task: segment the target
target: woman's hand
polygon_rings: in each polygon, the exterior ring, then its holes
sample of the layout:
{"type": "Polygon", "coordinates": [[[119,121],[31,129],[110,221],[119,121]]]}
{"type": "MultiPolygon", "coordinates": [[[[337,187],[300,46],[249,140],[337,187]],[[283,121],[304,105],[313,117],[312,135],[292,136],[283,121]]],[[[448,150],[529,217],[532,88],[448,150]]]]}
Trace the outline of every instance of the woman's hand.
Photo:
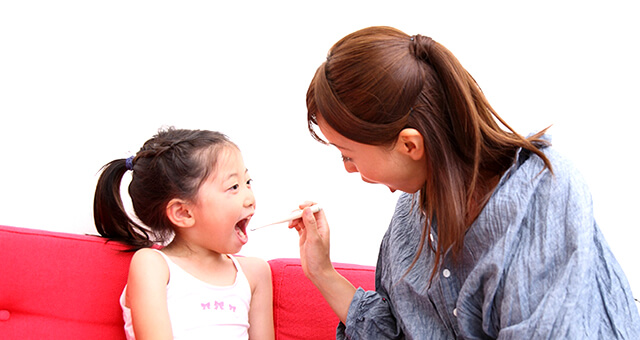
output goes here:
{"type": "Polygon", "coordinates": [[[294,221],[288,226],[295,229],[299,232],[300,255],[302,268],[305,274],[319,290],[325,299],[342,322],[346,323],[347,316],[349,307],[356,290],[354,286],[334,269],[330,259],[330,242],[329,227],[323,209],[314,214],[308,207],[314,204],[311,202],[306,202],[299,207],[304,210],[302,218],[294,221]]]}
{"type": "Polygon", "coordinates": [[[306,209],[315,203],[311,202],[306,202],[298,207],[303,210],[303,215],[301,219],[294,220],[290,223],[289,228],[295,228],[298,232],[300,237],[299,241],[301,264],[305,274],[312,282],[328,271],[334,270],[330,258],[330,236],[329,227],[323,209],[314,214],[310,209],[306,209]]]}

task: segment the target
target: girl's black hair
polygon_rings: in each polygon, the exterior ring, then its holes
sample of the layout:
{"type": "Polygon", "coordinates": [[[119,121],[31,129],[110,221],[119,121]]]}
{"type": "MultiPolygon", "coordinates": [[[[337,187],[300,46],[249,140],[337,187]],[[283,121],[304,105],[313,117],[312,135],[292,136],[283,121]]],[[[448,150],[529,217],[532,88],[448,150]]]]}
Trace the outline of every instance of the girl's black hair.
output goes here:
{"type": "Polygon", "coordinates": [[[192,130],[169,128],[160,131],[145,143],[132,160],[122,159],[113,160],[104,166],[98,181],[94,198],[94,219],[97,230],[101,236],[130,245],[133,250],[151,246],[156,243],[166,243],[174,236],[174,227],[166,215],[166,206],[173,199],[193,200],[202,182],[214,171],[219,152],[226,147],[238,148],[225,135],[218,132],[205,130],[192,130]],[[133,170],[128,190],[135,214],[142,224],[131,218],[125,210],[120,194],[122,178],[129,169],[133,170]]]}

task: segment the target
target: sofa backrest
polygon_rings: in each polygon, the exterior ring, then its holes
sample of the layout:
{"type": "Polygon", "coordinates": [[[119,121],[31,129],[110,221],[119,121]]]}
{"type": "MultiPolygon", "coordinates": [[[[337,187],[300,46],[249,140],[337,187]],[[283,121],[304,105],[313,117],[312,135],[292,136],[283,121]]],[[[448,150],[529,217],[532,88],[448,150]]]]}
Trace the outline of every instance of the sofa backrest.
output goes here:
{"type": "MultiPolygon", "coordinates": [[[[278,259],[269,261],[272,272],[274,291],[273,301],[274,305],[274,325],[276,332],[276,340],[288,340],[303,339],[307,340],[322,339],[335,339],[335,333],[339,320],[319,291],[304,275],[299,259],[278,259]]],[[[341,263],[332,263],[337,271],[357,287],[361,287],[367,290],[374,290],[375,267],[341,263]]]]}
{"type": "MultiPolygon", "coordinates": [[[[102,237],[12,227],[0,226],[0,339],[107,339],[112,340],[125,339],[121,309],[118,300],[127,280],[129,263],[132,255],[125,246],[116,242],[107,242],[102,237]]],[[[304,275],[298,259],[275,259],[268,261],[272,271],[274,294],[274,323],[277,340],[302,339],[334,339],[338,319],[318,291],[304,275]]],[[[373,290],[374,282],[374,267],[335,263],[336,269],[356,286],[373,290]]]]}
{"type": "Polygon", "coordinates": [[[129,262],[132,254],[123,252],[126,248],[122,245],[114,242],[105,243],[105,239],[98,237],[0,226],[0,339],[124,339],[122,315],[118,300],[127,279],[129,262]]]}

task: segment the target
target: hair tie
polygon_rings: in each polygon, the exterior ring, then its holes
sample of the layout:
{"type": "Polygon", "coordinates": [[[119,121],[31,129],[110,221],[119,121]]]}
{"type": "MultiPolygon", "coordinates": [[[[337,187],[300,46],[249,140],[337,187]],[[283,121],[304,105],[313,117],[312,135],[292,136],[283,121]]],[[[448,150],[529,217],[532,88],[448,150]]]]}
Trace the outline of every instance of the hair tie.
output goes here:
{"type": "Polygon", "coordinates": [[[125,163],[126,165],[126,169],[129,170],[133,170],[133,162],[134,156],[129,156],[131,157],[127,158],[125,163]]]}
{"type": "Polygon", "coordinates": [[[414,36],[411,36],[412,48],[414,55],[419,59],[425,62],[429,62],[429,52],[434,42],[430,37],[418,34],[414,36]]]}

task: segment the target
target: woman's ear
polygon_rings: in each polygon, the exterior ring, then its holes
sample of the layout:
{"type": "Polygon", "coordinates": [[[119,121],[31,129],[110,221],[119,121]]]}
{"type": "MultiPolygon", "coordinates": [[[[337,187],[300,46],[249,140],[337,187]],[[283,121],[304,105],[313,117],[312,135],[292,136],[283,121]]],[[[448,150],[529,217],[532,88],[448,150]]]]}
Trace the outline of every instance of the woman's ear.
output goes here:
{"type": "Polygon", "coordinates": [[[166,213],[168,218],[175,226],[180,227],[192,227],[195,223],[195,219],[191,211],[191,207],[189,203],[181,199],[172,199],[167,205],[166,209],[166,213]]]}
{"type": "Polygon", "coordinates": [[[406,128],[401,131],[399,135],[396,143],[396,147],[401,153],[405,154],[414,160],[418,160],[422,159],[425,155],[424,141],[422,136],[420,132],[415,129],[411,128],[406,128]]]}

